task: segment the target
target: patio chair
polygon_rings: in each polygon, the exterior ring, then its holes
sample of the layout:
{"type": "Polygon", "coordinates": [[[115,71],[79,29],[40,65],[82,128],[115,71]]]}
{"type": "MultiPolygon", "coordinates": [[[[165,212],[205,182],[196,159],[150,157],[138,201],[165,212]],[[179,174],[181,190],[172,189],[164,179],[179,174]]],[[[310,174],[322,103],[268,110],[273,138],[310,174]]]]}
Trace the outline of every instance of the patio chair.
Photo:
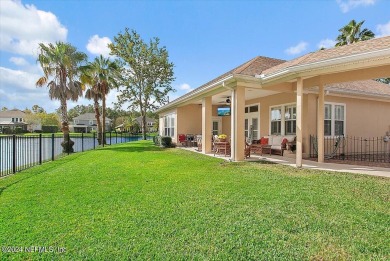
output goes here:
{"type": "Polygon", "coordinates": [[[195,145],[196,140],[195,139],[195,135],[191,134],[187,134],[186,137],[187,142],[191,147],[195,145]]]}
{"type": "Polygon", "coordinates": [[[245,158],[249,158],[250,157],[251,147],[251,146],[246,140],[245,145],[245,158]]]}
{"type": "Polygon", "coordinates": [[[202,135],[196,135],[196,140],[198,149],[197,147],[198,152],[199,151],[202,151],[202,135]]]}
{"type": "Polygon", "coordinates": [[[187,139],[185,134],[179,134],[178,136],[178,140],[183,146],[187,146],[187,139]]]}

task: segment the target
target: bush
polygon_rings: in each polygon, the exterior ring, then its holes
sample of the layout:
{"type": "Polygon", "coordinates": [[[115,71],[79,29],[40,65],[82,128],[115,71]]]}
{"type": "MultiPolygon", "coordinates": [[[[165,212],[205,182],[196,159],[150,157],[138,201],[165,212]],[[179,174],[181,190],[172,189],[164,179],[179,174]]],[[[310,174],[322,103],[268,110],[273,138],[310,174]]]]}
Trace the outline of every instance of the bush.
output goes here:
{"type": "Polygon", "coordinates": [[[161,137],[161,146],[163,146],[165,148],[172,148],[176,147],[176,144],[172,143],[172,138],[170,137],[168,137],[164,136],[166,137],[161,137]]]}
{"type": "Polygon", "coordinates": [[[161,146],[161,136],[157,135],[153,137],[153,141],[156,146],[161,146]]]}
{"type": "Polygon", "coordinates": [[[35,130],[32,132],[37,133],[42,133],[42,130],[35,130]]]}
{"type": "Polygon", "coordinates": [[[42,128],[42,132],[45,133],[54,133],[58,132],[59,129],[58,126],[54,125],[43,125],[42,128]]]}

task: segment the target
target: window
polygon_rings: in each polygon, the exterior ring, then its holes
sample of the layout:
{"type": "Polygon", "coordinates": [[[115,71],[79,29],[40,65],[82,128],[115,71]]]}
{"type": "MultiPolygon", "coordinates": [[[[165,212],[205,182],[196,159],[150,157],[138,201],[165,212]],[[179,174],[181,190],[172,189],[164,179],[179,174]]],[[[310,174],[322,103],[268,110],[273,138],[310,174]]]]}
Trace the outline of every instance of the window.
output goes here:
{"type": "Polygon", "coordinates": [[[174,129],[175,119],[173,114],[169,114],[171,115],[166,115],[164,118],[164,136],[167,136],[174,137],[174,129]]]}
{"type": "Polygon", "coordinates": [[[335,119],[334,123],[335,127],[335,135],[339,136],[340,135],[344,135],[344,106],[342,105],[335,105],[335,119]]]}
{"type": "Polygon", "coordinates": [[[271,135],[274,135],[281,134],[281,121],[282,117],[281,115],[282,111],[281,107],[273,107],[275,108],[271,108],[271,135]]]}
{"type": "Polygon", "coordinates": [[[325,104],[324,113],[324,135],[327,136],[337,136],[344,135],[345,133],[345,105],[339,104],[325,104]]]}
{"type": "Polygon", "coordinates": [[[329,104],[325,104],[324,113],[325,111],[324,120],[324,135],[329,136],[331,135],[332,131],[331,125],[332,117],[332,112],[331,107],[333,107],[329,104]]]}
{"type": "Polygon", "coordinates": [[[15,118],[15,119],[17,123],[19,119],[17,118],[15,118]]]}
{"type": "Polygon", "coordinates": [[[294,134],[296,133],[296,107],[295,105],[291,105],[289,106],[285,106],[285,112],[284,116],[285,122],[285,135],[294,134]]]}

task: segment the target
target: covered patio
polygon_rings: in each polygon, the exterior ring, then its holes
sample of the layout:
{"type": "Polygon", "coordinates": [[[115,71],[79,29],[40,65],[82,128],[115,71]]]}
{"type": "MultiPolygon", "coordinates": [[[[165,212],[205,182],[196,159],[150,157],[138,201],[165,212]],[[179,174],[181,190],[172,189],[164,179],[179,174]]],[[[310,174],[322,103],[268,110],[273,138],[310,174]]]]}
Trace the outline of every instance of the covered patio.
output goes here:
{"type": "MultiPolygon", "coordinates": [[[[296,146],[295,163],[297,167],[302,167],[302,160],[309,147],[309,130],[315,130],[318,138],[318,163],[324,162],[324,138],[325,104],[328,99],[326,86],[348,82],[390,77],[390,36],[375,39],[335,48],[317,51],[287,62],[282,60],[263,57],[257,57],[186,94],[159,109],[160,119],[160,134],[167,133],[165,129],[176,132],[173,138],[174,142],[178,133],[202,134],[202,153],[209,154],[212,149],[212,136],[216,131],[224,133],[230,137],[231,153],[231,161],[242,161],[245,157],[245,139],[248,135],[248,126],[255,124],[253,138],[260,138],[260,136],[272,134],[273,128],[282,128],[282,133],[287,134],[286,127],[288,121],[273,124],[272,107],[276,104],[282,104],[279,109],[283,116],[288,108],[289,104],[294,103],[294,133],[296,137],[296,146]],[[222,106],[230,107],[230,115],[217,117],[216,112],[222,106]],[[252,106],[257,106],[252,109],[258,114],[258,118],[250,116],[252,106]],[[171,120],[168,115],[173,115],[171,120]]],[[[379,101],[386,109],[389,104],[389,97],[386,92],[382,95],[373,93],[367,100],[379,101]]],[[[346,93],[342,95],[334,93],[331,101],[335,104],[341,96],[344,100],[364,94],[364,89],[360,94],[358,89],[353,95],[346,93]]],[[[390,121],[381,108],[377,113],[383,115],[385,121],[380,129],[390,128],[390,121]]],[[[358,103],[354,108],[358,108],[358,103]]]]}

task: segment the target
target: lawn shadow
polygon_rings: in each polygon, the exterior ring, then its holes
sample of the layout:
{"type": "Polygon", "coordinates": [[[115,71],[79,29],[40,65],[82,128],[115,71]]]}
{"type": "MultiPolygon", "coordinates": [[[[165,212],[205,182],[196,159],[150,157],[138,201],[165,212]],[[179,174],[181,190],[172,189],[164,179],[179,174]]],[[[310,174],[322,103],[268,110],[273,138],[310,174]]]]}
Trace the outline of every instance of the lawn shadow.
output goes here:
{"type": "Polygon", "coordinates": [[[142,152],[159,151],[163,151],[164,149],[157,146],[153,144],[141,143],[143,144],[130,144],[132,145],[127,144],[127,146],[112,146],[108,145],[103,148],[100,149],[104,150],[107,150],[121,152],[142,152]]]}
{"type": "Polygon", "coordinates": [[[49,171],[60,166],[81,156],[81,152],[80,154],[73,154],[71,155],[76,155],[71,158],[65,157],[55,160],[56,164],[46,164],[49,163],[53,163],[53,161],[49,161],[42,164],[46,165],[43,170],[32,173],[29,176],[28,174],[24,177],[16,176],[19,174],[17,173],[22,173],[27,170],[31,170],[32,168],[41,167],[42,167],[42,165],[38,165],[34,166],[31,168],[25,169],[10,175],[8,175],[2,178],[10,178],[13,176],[20,178],[14,182],[8,184],[0,187],[0,197],[4,191],[12,186],[17,184],[23,181],[27,180],[45,172],[49,171]],[[66,160],[61,160],[63,159],[68,159],[66,160]]]}
{"type": "Polygon", "coordinates": [[[271,161],[263,160],[260,160],[256,161],[251,161],[254,163],[268,165],[276,165],[277,163],[271,161]]]}

